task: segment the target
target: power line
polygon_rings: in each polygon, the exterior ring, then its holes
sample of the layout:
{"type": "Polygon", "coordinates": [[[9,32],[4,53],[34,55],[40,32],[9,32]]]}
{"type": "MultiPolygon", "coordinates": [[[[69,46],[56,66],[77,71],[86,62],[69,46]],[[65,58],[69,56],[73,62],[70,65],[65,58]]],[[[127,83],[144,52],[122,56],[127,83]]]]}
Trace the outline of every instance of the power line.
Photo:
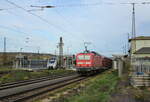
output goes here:
{"type": "MultiPolygon", "coordinates": [[[[141,4],[145,5],[146,4],[150,4],[150,2],[143,2],[139,3],[120,3],[123,4],[128,4],[132,5],[133,9],[132,7],[132,39],[136,39],[136,26],[135,21],[136,23],[135,18],[135,5],[137,4],[141,4]]],[[[136,52],[136,40],[133,41],[134,52],[136,52]]]]}
{"type": "Polygon", "coordinates": [[[11,9],[16,9],[14,8],[1,8],[0,11],[10,10],[11,9]]]}
{"type": "Polygon", "coordinates": [[[30,7],[35,7],[44,9],[45,8],[53,8],[66,7],[83,7],[94,6],[98,6],[103,4],[110,5],[115,5],[115,3],[109,2],[100,2],[98,3],[91,3],[79,4],[75,4],[61,5],[54,5],[56,6],[52,5],[40,6],[35,6],[31,5],[30,7]]]}
{"type": "Polygon", "coordinates": [[[6,12],[17,17],[21,17],[20,16],[14,13],[9,10],[6,10],[6,12]]]}
{"type": "Polygon", "coordinates": [[[57,29],[62,30],[60,31],[67,32],[65,30],[60,27],[55,25],[55,24],[50,23],[49,21],[44,18],[42,18],[42,17],[31,12],[20,6],[15,3],[8,0],[4,0],[7,2],[12,5],[16,6],[16,7],[21,9],[30,14],[38,18],[42,21],[46,23],[51,26],[52,26],[57,29]]]}
{"type": "Polygon", "coordinates": [[[54,10],[60,17],[64,19],[64,21],[68,23],[70,26],[70,22],[68,22],[68,21],[61,13],[56,10],[54,10]]]}
{"type": "MultiPolygon", "coordinates": [[[[54,10],[55,12],[68,24],[70,28],[71,28],[75,29],[69,20],[64,16],[63,15],[62,13],[55,9],[54,10]]],[[[40,11],[45,10],[43,9],[47,7],[40,7],[42,8],[40,9],[34,9],[29,11],[40,11]]],[[[39,7],[41,6],[31,6],[34,7],[39,7]]],[[[65,26],[64,23],[63,26],[65,26]]],[[[53,6],[52,7],[53,9],[53,6]]],[[[78,31],[78,33],[79,33],[79,32],[78,31]]],[[[80,31],[80,33],[81,33],[81,32],[80,31]]],[[[71,34],[71,33],[70,32],[70,34],[71,34]]],[[[71,37],[72,37],[72,36],[71,35],[71,37]]]]}
{"type": "Polygon", "coordinates": [[[0,25],[0,28],[2,28],[13,31],[19,33],[27,34],[27,33],[20,31],[12,29],[12,28],[0,25]]]}
{"type": "MultiPolygon", "coordinates": [[[[30,7],[41,8],[39,9],[35,9],[29,11],[39,11],[40,10],[41,11],[45,9],[46,8],[51,8],[64,7],[75,7],[88,6],[92,6],[101,5],[101,3],[94,3],[92,4],[77,4],[63,5],[59,5],[53,6],[53,5],[39,6],[35,6],[31,5],[30,7]]],[[[67,22],[74,30],[74,28],[70,22],[68,22],[70,21],[66,19],[61,13],[56,10],[54,11],[61,17],[62,17],[65,22],[67,22]]],[[[110,4],[112,3],[107,3],[110,4]]]]}
{"type": "Polygon", "coordinates": [[[91,4],[75,4],[63,5],[57,5],[54,7],[81,7],[94,6],[98,6],[102,4],[100,3],[95,3],[91,4]]]}
{"type": "MultiPolygon", "coordinates": [[[[64,16],[63,15],[62,13],[55,9],[54,11],[67,23],[71,28],[75,29],[70,21],[64,16]]],[[[76,28],[76,30],[77,30],[77,29],[76,28]]]]}

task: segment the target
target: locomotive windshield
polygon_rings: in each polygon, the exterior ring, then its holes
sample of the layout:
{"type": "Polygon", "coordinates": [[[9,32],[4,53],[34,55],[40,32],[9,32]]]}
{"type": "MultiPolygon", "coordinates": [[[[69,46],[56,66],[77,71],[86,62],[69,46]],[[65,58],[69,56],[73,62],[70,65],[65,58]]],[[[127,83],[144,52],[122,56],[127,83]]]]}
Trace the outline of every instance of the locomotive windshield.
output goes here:
{"type": "Polygon", "coordinates": [[[51,64],[56,62],[56,58],[51,58],[51,60],[50,58],[48,62],[51,63],[51,64]]]}
{"type": "Polygon", "coordinates": [[[54,60],[50,60],[50,63],[54,63],[56,61],[54,60]]]}
{"type": "Polygon", "coordinates": [[[78,58],[78,60],[90,60],[90,55],[79,55],[78,58]]]}

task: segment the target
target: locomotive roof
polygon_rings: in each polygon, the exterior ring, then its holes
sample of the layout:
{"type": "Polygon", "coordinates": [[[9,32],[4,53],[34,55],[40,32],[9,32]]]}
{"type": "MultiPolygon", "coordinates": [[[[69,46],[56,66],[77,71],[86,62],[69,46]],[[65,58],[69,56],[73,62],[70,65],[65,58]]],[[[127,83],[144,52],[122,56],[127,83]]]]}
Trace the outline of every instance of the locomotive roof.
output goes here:
{"type": "Polygon", "coordinates": [[[101,56],[106,58],[111,59],[111,58],[105,56],[98,53],[94,51],[85,51],[82,53],[79,54],[88,54],[93,53],[93,54],[101,56]]]}
{"type": "Polygon", "coordinates": [[[98,53],[94,51],[87,51],[79,54],[85,54],[92,53],[96,55],[103,56],[98,53]]]}
{"type": "Polygon", "coordinates": [[[101,56],[103,56],[98,53],[94,51],[91,51],[91,53],[93,53],[97,55],[101,56]]]}

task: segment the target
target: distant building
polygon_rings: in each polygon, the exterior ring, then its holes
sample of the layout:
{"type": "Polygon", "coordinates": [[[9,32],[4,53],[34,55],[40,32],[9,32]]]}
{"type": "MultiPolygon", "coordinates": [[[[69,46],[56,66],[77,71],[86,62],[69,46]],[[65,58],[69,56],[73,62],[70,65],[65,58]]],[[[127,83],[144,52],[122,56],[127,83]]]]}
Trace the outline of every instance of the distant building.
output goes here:
{"type": "Polygon", "coordinates": [[[32,53],[20,52],[22,53],[18,52],[6,52],[4,57],[3,55],[5,54],[2,52],[0,52],[0,66],[4,65],[3,64],[3,58],[6,57],[7,57],[7,61],[6,59],[5,62],[7,65],[8,66],[12,67],[13,63],[20,54],[25,57],[26,57],[30,60],[44,60],[49,59],[55,55],[44,53],[32,53]]]}
{"type": "Polygon", "coordinates": [[[132,84],[136,86],[150,86],[150,80],[147,80],[147,77],[150,77],[150,36],[141,36],[137,37],[133,39],[129,39],[130,45],[131,45],[130,48],[129,55],[130,53],[131,63],[131,72],[132,80],[132,84]],[[142,78],[142,82],[140,78],[138,81],[138,77],[139,79],[142,75],[143,80],[142,78]]]}

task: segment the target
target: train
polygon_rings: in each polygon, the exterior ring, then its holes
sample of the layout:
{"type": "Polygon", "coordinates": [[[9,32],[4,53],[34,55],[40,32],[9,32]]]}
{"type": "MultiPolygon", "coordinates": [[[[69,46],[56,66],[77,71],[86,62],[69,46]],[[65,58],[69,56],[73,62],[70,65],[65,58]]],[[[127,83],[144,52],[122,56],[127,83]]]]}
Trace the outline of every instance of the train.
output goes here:
{"type": "Polygon", "coordinates": [[[79,74],[84,75],[90,75],[104,70],[112,68],[112,59],[109,58],[99,54],[97,52],[91,51],[92,52],[88,51],[86,51],[82,53],[78,53],[76,56],[76,69],[79,74]]]}
{"type": "Polygon", "coordinates": [[[47,61],[47,68],[50,69],[57,69],[58,62],[58,58],[57,57],[53,57],[47,61]]]}

